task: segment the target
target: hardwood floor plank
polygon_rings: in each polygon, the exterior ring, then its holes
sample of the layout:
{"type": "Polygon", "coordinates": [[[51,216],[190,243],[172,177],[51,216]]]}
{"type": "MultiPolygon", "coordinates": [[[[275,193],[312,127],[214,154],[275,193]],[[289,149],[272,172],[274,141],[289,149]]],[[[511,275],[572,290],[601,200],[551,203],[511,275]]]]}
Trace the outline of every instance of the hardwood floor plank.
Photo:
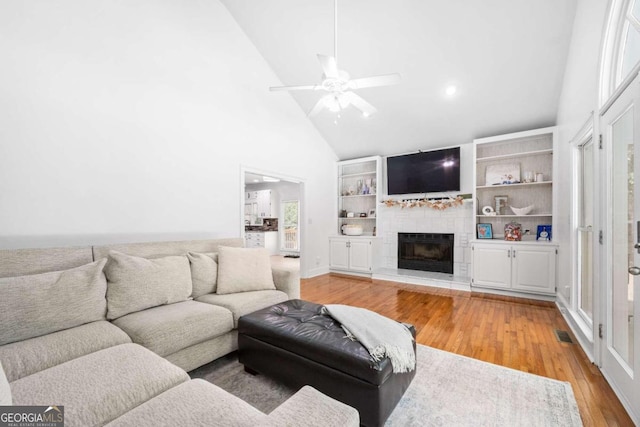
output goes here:
{"type": "Polygon", "coordinates": [[[477,293],[466,292],[358,278],[344,275],[327,274],[302,281],[301,292],[303,299],[323,304],[347,304],[369,309],[399,321],[410,323],[416,327],[416,341],[421,344],[511,368],[571,383],[584,426],[634,426],[630,418],[597,367],[590,363],[586,355],[571,334],[574,344],[558,342],[554,330],[571,331],[554,303],[477,293]]]}

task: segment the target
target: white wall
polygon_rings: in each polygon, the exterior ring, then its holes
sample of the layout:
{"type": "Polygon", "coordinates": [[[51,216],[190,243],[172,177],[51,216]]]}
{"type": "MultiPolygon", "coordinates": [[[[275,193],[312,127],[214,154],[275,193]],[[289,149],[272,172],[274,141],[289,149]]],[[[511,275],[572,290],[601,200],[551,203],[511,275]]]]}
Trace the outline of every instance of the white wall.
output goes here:
{"type": "MultiPolygon", "coordinates": [[[[570,243],[573,232],[571,228],[571,200],[570,195],[574,184],[571,168],[572,140],[587,121],[592,120],[592,112],[598,111],[600,61],[602,40],[608,8],[608,1],[596,0],[580,0],[577,6],[570,49],[565,72],[563,88],[559,103],[558,125],[559,135],[559,149],[553,154],[558,156],[558,178],[554,179],[559,196],[558,216],[554,221],[555,232],[560,244],[558,271],[558,291],[566,303],[571,305],[573,296],[571,290],[574,266],[570,243]]],[[[597,135],[597,119],[595,123],[597,135]]]]}
{"type": "Polygon", "coordinates": [[[166,238],[239,236],[241,221],[240,165],[303,179],[307,209],[304,254],[317,267],[328,266],[328,235],[335,227],[333,205],[325,201],[334,199],[335,155],[289,95],[270,93],[267,88],[280,82],[219,1],[163,1],[153,0],[93,2],[78,0],[0,2],[0,247],[43,246],[166,238]]]}

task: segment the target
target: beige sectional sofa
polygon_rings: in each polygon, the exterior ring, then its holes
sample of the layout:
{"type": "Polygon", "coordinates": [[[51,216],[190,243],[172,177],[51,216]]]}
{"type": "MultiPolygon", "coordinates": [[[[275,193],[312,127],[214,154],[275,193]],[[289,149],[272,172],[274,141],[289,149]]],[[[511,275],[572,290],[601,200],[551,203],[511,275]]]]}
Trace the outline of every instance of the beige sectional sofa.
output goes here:
{"type": "MultiPolygon", "coordinates": [[[[358,412],[308,387],[304,388],[268,416],[206,381],[190,379],[186,372],[210,362],[237,349],[237,321],[240,316],[279,302],[299,297],[299,271],[269,268],[267,255],[242,249],[242,239],[212,240],[148,243],[86,247],[0,251],[0,361],[10,387],[10,398],[14,405],[64,405],[66,426],[116,425],[358,425],[358,412]]],[[[0,374],[0,396],[3,389],[0,374]]]]}

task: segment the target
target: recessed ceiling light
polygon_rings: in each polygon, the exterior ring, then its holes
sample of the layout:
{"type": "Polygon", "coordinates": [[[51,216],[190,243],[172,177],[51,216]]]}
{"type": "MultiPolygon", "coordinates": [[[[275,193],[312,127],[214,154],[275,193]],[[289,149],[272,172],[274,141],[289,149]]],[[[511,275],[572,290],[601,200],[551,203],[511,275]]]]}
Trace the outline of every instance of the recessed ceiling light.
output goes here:
{"type": "Polygon", "coordinates": [[[368,112],[364,112],[362,113],[363,117],[367,118],[371,116],[370,115],[368,112]]]}
{"type": "Polygon", "coordinates": [[[445,91],[446,95],[451,97],[451,96],[455,95],[457,91],[457,87],[455,85],[451,85],[447,87],[445,91]]]}
{"type": "Polygon", "coordinates": [[[254,178],[253,182],[257,183],[261,181],[259,179],[255,179],[254,178]]]}
{"type": "Polygon", "coordinates": [[[266,182],[278,182],[281,180],[276,178],[265,176],[263,176],[263,181],[266,182]]]}

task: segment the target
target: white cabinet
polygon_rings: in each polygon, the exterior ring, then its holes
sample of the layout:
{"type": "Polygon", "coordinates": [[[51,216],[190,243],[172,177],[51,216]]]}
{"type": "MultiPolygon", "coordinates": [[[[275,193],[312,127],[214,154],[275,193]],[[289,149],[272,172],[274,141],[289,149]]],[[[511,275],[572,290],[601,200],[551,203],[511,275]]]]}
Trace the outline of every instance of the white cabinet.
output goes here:
{"type": "Polygon", "coordinates": [[[514,290],[537,293],[555,293],[556,283],[556,255],[557,249],[554,247],[531,245],[512,247],[512,286],[514,290]]]}
{"type": "Polygon", "coordinates": [[[372,263],[373,245],[376,239],[369,237],[330,237],[330,269],[358,272],[371,273],[372,269],[372,263]]]}
{"type": "Polygon", "coordinates": [[[245,238],[246,244],[244,245],[248,248],[266,248],[273,255],[278,254],[278,239],[277,232],[245,232],[245,238]]]}
{"type": "Polygon", "coordinates": [[[248,225],[261,225],[262,223],[261,218],[271,218],[278,217],[277,210],[277,200],[274,200],[274,193],[270,190],[260,190],[258,191],[245,191],[245,198],[244,206],[245,224],[248,220],[248,225]]]}
{"type": "Polygon", "coordinates": [[[522,292],[545,294],[554,294],[556,286],[556,261],[557,249],[555,245],[549,245],[538,243],[527,244],[517,243],[501,242],[483,243],[475,242],[472,247],[473,257],[473,275],[472,280],[473,286],[522,292]]]}
{"type": "Polygon", "coordinates": [[[476,286],[483,286],[502,289],[509,289],[511,286],[511,262],[510,253],[511,247],[507,246],[488,244],[486,245],[476,244],[472,247],[473,257],[473,284],[476,286]]]}
{"type": "Polygon", "coordinates": [[[258,216],[263,218],[267,217],[269,218],[273,217],[272,213],[272,209],[271,190],[263,190],[258,192],[257,199],[257,204],[258,216]]]}

